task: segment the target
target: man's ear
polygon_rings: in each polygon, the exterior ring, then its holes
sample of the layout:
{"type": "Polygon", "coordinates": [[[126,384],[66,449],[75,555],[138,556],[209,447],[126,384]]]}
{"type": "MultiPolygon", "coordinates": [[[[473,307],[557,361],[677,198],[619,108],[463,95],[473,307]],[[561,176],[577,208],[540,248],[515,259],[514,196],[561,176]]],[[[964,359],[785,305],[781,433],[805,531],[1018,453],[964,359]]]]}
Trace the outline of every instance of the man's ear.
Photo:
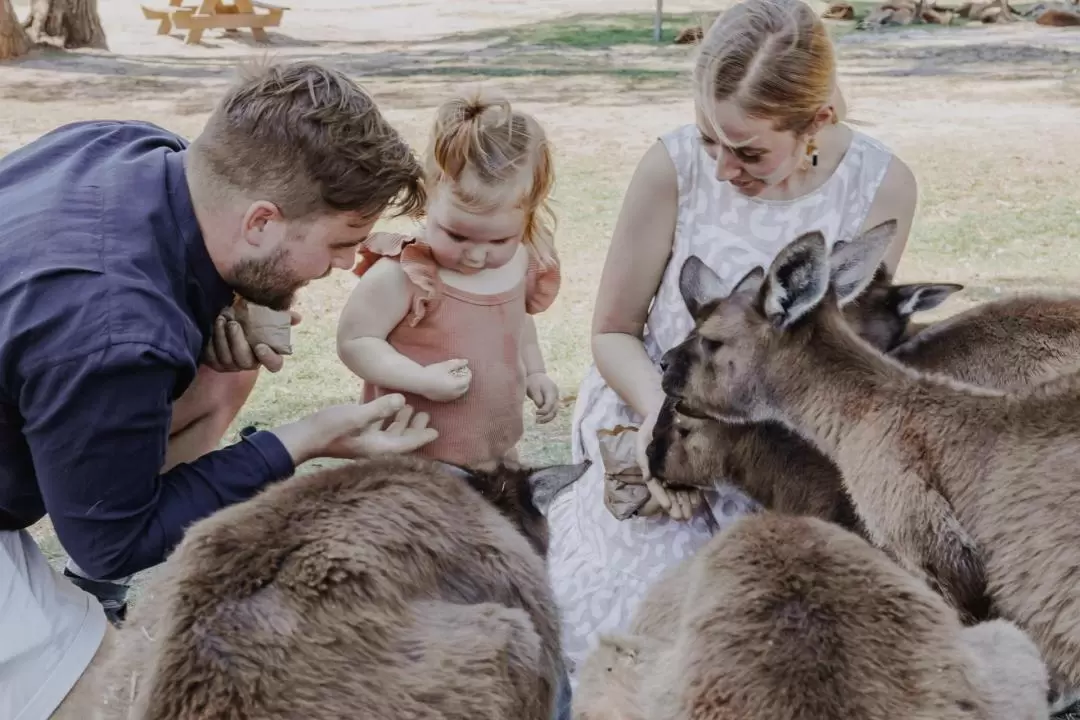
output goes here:
{"type": "Polygon", "coordinates": [[[284,219],[280,209],[273,203],[263,200],[259,200],[250,204],[243,217],[242,224],[242,235],[247,243],[256,247],[261,247],[271,242],[279,241],[280,228],[276,228],[284,219]]]}

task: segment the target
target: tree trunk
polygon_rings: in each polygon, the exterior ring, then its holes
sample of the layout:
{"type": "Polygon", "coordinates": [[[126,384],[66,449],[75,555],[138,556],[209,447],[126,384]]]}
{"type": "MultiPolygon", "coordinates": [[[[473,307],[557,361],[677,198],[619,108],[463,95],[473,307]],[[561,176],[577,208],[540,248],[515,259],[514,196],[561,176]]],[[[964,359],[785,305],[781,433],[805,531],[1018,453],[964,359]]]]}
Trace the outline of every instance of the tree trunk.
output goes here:
{"type": "Polygon", "coordinates": [[[26,54],[32,45],[24,27],[20,23],[9,0],[0,0],[0,60],[10,59],[26,54]]]}
{"type": "Polygon", "coordinates": [[[106,37],[98,13],[97,0],[34,0],[29,17],[25,24],[29,32],[31,39],[69,49],[88,47],[102,49],[108,49],[106,37]]]}

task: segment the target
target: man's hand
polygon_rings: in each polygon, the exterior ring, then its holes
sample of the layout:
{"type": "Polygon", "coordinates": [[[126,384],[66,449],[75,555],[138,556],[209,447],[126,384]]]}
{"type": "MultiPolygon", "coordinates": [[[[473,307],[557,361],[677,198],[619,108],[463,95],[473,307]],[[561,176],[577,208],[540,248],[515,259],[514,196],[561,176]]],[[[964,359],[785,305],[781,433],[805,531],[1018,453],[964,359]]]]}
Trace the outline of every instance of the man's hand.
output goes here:
{"type": "Polygon", "coordinates": [[[350,459],[361,458],[383,453],[400,454],[411,452],[437,438],[438,432],[428,426],[429,420],[427,413],[415,413],[412,407],[404,403],[404,398],[398,394],[382,397],[364,405],[357,404],[333,406],[320,411],[320,422],[325,423],[327,441],[323,451],[323,457],[350,459]],[[384,428],[384,422],[392,416],[392,420],[384,428]]]}
{"type": "MultiPolygon", "coordinates": [[[[268,345],[261,343],[252,346],[246,337],[243,326],[226,312],[217,317],[212,332],[211,338],[204,350],[202,362],[217,372],[234,372],[254,370],[261,365],[271,372],[279,372],[284,365],[284,357],[271,349],[268,345]]],[[[289,310],[292,326],[300,324],[301,316],[295,311],[289,310]]]]}
{"type": "Polygon", "coordinates": [[[314,458],[359,459],[382,453],[401,454],[413,451],[437,438],[439,433],[428,426],[429,418],[426,413],[414,413],[413,408],[405,404],[403,395],[398,394],[383,396],[365,404],[352,403],[330,406],[273,431],[283,443],[297,465],[314,458]]]}

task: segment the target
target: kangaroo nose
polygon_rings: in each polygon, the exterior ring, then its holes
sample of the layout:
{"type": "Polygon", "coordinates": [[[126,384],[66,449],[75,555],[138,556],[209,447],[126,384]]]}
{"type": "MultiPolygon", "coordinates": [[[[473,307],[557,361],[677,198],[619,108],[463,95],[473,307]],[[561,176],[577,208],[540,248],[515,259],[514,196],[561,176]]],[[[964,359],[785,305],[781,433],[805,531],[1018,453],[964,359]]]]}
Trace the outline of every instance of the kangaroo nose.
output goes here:
{"type": "Polygon", "coordinates": [[[661,373],[666,372],[670,364],[670,351],[663,354],[659,362],[659,366],[661,373]]]}

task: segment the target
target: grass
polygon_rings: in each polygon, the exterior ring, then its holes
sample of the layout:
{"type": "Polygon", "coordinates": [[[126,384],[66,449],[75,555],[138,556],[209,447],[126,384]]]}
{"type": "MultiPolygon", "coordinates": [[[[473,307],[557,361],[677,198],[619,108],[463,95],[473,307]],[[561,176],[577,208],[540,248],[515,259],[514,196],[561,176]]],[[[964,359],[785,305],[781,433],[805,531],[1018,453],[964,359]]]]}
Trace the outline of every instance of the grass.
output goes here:
{"type": "MultiPolygon", "coordinates": [[[[597,50],[632,44],[653,44],[654,13],[635,13],[631,14],[580,14],[558,19],[528,24],[504,30],[478,32],[464,37],[471,39],[497,39],[500,44],[511,46],[534,46],[597,50]]],[[[708,18],[703,14],[663,14],[662,19],[661,45],[671,43],[682,28],[703,23],[708,18]]]]}

